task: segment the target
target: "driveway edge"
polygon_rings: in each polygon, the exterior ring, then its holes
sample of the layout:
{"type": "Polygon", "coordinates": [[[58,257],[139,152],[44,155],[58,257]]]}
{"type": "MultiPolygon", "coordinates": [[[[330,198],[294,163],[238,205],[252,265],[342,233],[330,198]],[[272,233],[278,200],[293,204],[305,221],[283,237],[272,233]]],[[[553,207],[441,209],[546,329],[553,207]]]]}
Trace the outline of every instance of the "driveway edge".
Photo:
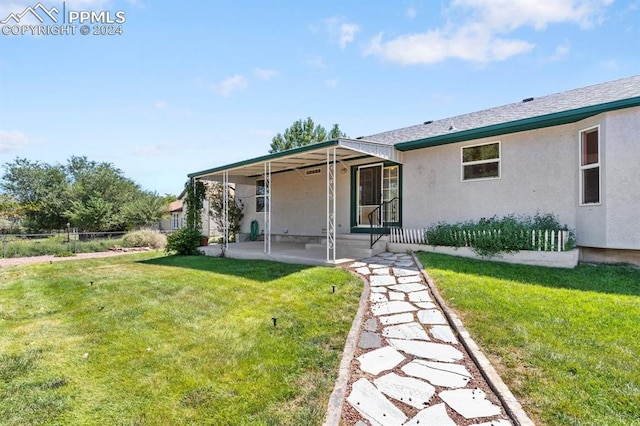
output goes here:
{"type": "Polygon", "coordinates": [[[347,387],[350,377],[350,367],[355,351],[364,315],[368,304],[370,289],[368,281],[364,277],[354,274],[362,280],[364,287],[359,303],[359,307],[346,340],[338,372],[338,376],[328,402],[327,412],[322,426],[339,426],[342,416],[343,405],[345,400],[347,387]]]}
{"type": "Polygon", "coordinates": [[[412,256],[438,304],[444,313],[460,340],[489,386],[501,402],[504,407],[506,413],[517,426],[535,426],[535,424],[528,416],[520,404],[510,390],[502,380],[494,368],[475,342],[458,317],[448,306],[440,295],[433,281],[415,254],[411,253],[412,256]]]}

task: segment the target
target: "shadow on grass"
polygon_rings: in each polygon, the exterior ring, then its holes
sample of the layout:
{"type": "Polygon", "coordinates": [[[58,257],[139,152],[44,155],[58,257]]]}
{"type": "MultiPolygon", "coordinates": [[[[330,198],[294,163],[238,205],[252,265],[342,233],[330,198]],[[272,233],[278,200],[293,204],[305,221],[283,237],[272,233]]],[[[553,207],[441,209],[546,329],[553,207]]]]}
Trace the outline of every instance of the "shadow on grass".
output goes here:
{"type": "Polygon", "coordinates": [[[180,256],[174,255],[169,256],[140,261],[138,263],[161,266],[178,267],[229,275],[240,277],[262,282],[266,282],[278,279],[313,267],[304,265],[283,263],[261,260],[247,260],[224,258],[205,256],[180,256]]]}
{"type": "Polygon", "coordinates": [[[640,269],[629,266],[615,265],[597,265],[581,264],[573,269],[565,269],[513,264],[499,262],[478,260],[432,253],[419,252],[418,256],[426,270],[433,269],[445,270],[457,273],[476,275],[546,287],[635,296],[640,296],[640,269]]]}

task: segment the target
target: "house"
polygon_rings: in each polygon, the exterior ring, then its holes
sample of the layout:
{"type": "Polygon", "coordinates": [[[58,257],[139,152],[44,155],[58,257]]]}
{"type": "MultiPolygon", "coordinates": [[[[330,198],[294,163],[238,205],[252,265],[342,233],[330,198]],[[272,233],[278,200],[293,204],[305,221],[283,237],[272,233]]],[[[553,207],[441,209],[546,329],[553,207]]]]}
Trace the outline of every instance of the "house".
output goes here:
{"type": "MultiPolygon", "coordinates": [[[[184,201],[185,191],[183,190],[176,201],[171,202],[168,207],[169,214],[169,218],[162,221],[159,225],[160,230],[169,232],[181,229],[186,227],[186,208],[184,201]]],[[[217,226],[212,217],[207,213],[202,215],[202,219],[201,230],[203,235],[211,237],[219,235],[219,231],[217,226]]],[[[208,213],[209,207],[208,200],[205,200],[204,205],[204,211],[208,213]]]]}
{"type": "Polygon", "coordinates": [[[354,139],[336,139],[189,174],[189,178],[236,184],[236,194],[246,205],[242,231],[248,233],[251,221],[256,220],[265,237],[264,251],[269,253],[271,242],[305,239],[319,241],[326,247],[328,261],[335,260],[342,241],[393,227],[406,228],[423,228],[441,221],[452,223],[497,215],[552,213],[574,230],[582,261],[622,261],[640,264],[640,88],[640,75],[541,97],[524,99],[520,102],[354,139]]]}

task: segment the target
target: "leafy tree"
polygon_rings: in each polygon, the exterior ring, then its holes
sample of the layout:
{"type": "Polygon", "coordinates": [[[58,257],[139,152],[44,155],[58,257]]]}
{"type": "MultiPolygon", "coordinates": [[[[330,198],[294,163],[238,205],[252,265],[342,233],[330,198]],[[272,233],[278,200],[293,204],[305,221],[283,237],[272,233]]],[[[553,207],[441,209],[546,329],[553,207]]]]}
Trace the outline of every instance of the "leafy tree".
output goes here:
{"type": "Polygon", "coordinates": [[[11,163],[5,163],[0,187],[20,205],[20,209],[24,217],[24,226],[30,229],[57,229],[64,228],[67,221],[64,212],[68,206],[69,195],[68,191],[69,183],[63,167],[59,165],[54,166],[36,161],[32,161],[22,158],[17,158],[11,163]]]}
{"type": "Polygon", "coordinates": [[[110,163],[90,161],[85,157],[71,156],[65,165],[50,165],[45,163],[18,158],[13,162],[5,164],[0,188],[17,202],[26,227],[32,230],[48,230],[65,228],[67,221],[84,230],[93,231],[121,230],[155,223],[162,217],[160,205],[165,204],[162,197],[156,194],[143,191],[135,182],[124,176],[123,172],[110,163]]]}
{"type": "Polygon", "coordinates": [[[123,220],[129,229],[151,225],[161,221],[168,213],[167,208],[167,204],[165,197],[161,197],[152,192],[143,192],[138,197],[124,205],[121,210],[123,220]]]}
{"type": "MultiPolygon", "coordinates": [[[[239,233],[242,220],[244,217],[243,209],[244,205],[241,200],[235,198],[235,193],[230,186],[228,189],[228,213],[229,235],[233,236],[239,233]]],[[[210,211],[209,213],[220,230],[222,230],[224,226],[223,220],[224,200],[224,190],[222,184],[215,184],[209,189],[210,199],[210,211]]]]}
{"type": "Polygon", "coordinates": [[[284,134],[278,133],[272,140],[269,153],[274,153],[290,149],[341,137],[346,137],[346,134],[340,131],[338,124],[334,124],[329,133],[322,125],[316,125],[310,116],[305,120],[300,119],[294,122],[289,128],[285,129],[284,134]]]}
{"type": "Polygon", "coordinates": [[[186,228],[201,230],[202,224],[202,212],[206,195],[206,188],[203,182],[195,179],[190,179],[185,185],[185,193],[184,202],[186,206],[186,228]]]}

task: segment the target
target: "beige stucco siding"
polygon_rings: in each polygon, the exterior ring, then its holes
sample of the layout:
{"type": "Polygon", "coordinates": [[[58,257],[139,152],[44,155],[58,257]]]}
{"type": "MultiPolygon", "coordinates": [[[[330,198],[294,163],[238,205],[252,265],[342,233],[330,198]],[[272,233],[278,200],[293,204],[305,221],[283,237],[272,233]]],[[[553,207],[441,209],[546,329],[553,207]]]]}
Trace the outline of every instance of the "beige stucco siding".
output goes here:
{"type": "Polygon", "coordinates": [[[557,215],[562,223],[575,228],[575,208],[577,201],[577,172],[571,159],[577,159],[574,128],[569,125],[514,134],[406,152],[403,179],[403,227],[425,227],[440,221],[455,222],[512,214],[534,214],[538,212],[551,212],[557,215]],[[461,181],[461,147],[497,141],[501,142],[501,177],[496,179],[461,181]]]}
{"type": "Polygon", "coordinates": [[[603,137],[600,141],[604,143],[603,192],[605,196],[604,205],[606,212],[606,247],[620,249],[640,249],[640,108],[608,113],[604,122],[603,137]]]}
{"type": "MultiPolygon", "coordinates": [[[[321,172],[307,176],[304,170],[273,174],[271,187],[272,195],[271,234],[281,234],[311,236],[321,236],[326,234],[327,208],[327,185],[326,166],[320,166],[321,172]]],[[[336,233],[349,233],[350,212],[349,207],[350,176],[348,172],[342,173],[343,168],[339,163],[337,167],[336,233]]],[[[245,215],[242,225],[242,232],[249,232],[251,221],[255,219],[260,225],[260,230],[264,230],[264,214],[256,212],[255,186],[249,185],[238,185],[238,195],[245,205],[245,215]]]]}

